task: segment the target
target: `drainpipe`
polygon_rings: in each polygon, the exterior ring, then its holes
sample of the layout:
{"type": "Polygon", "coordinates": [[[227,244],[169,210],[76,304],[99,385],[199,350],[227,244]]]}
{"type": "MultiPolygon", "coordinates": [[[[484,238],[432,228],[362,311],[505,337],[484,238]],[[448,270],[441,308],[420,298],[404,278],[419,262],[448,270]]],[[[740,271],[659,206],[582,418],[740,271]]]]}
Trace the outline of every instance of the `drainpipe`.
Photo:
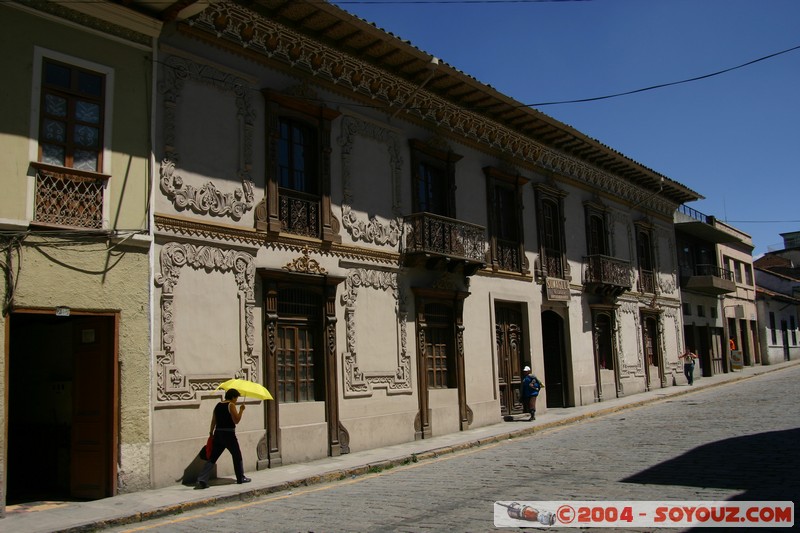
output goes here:
{"type": "Polygon", "coordinates": [[[429,73],[425,79],[406,99],[403,103],[391,116],[392,119],[396,117],[411,101],[421,89],[423,89],[432,78],[440,64],[440,60],[432,55],[427,67],[429,73]]]}

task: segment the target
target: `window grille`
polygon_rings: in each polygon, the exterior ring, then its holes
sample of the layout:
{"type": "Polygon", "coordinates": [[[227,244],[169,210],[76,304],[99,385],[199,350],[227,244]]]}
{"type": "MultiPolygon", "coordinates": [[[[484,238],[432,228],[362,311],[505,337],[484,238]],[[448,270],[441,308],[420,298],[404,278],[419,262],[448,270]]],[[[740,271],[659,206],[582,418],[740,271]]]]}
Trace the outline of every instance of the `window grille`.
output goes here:
{"type": "Polygon", "coordinates": [[[103,201],[106,176],[90,175],[67,169],[53,169],[36,163],[35,203],[34,222],[41,224],[96,229],[103,229],[103,201]]]}

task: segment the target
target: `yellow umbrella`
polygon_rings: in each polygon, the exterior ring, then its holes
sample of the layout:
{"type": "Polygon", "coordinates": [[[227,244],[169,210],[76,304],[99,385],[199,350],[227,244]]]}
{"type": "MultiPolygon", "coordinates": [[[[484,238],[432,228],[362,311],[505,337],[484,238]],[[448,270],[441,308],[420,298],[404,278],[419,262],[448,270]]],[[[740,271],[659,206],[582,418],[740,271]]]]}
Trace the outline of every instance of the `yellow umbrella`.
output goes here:
{"type": "Polygon", "coordinates": [[[237,379],[231,379],[221,383],[216,390],[223,390],[236,389],[242,396],[265,400],[272,400],[273,398],[269,391],[262,385],[249,380],[237,379]]]}

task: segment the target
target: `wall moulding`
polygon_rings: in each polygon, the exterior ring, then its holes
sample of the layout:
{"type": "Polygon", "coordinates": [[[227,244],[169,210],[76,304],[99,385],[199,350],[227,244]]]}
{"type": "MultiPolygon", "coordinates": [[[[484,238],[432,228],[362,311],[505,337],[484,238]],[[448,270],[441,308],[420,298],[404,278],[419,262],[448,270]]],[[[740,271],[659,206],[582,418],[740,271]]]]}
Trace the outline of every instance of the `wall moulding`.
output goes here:
{"type": "Polygon", "coordinates": [[[343,354],[343,363],[342,367],[344,388],[344,397],[370,397],[374,388],[385,388],[388,394],[410,394],[412,390],[410,359],[407,347],[407,313],[399,292],[396,272],[358,268],[350,270],[345,281],[345,285],[341,300],[345,307],[345,318],[347,351],[343,354]],[[397,367],[392,370],[363,372],[359,369],[356,344],[355,319],[358,292],[360,288],[366,288],[391,292],[395,300],[395,312],[397,319],[397,329],[399,341],[397,367]]]}
{"type": "Polygon", "coordinates": [[[253,90],[247,80],[211,66],[171,54],[163,60],[163,76],[158,88],[164,99],[163,112],[164,155],[160,170],[160,185],[162,193],[172,202],[177,210],[189,208],[201,215],[229,216],[238,221],[245,212],[254,207],[254,184],[250,176],[253,154],[253,129],[256,118],[256,111],[252,99],[253,90]],[[178,106],[187,81],[209,85],[223,92],[233,93],[236,103],[239,132],[238,167],[235,171],[236,178],[241,181],[242,186],[231,193],[221,193],[211,181],[199,187],[184,183],[182,177],[174,172],[179,159],[176,134],[178,106]]]}
{"type": "Polygon", "coordinates": [[[155,277],[155,285],[161,289],[161,349],[156,352],[156,408],[182,406],[199,403],[201,395],[216,390],[220,383],[232,377],[259,381],[260,354],[254,350],[254,310],[255,264],[253,256],[243,251],[228,250],[207,246],[171,242],[164,245],[160,252],[160,272],[155,277]],[[236,297],[240,312],[239,319],[240,367],[231,375],[209,376],[186,375],[179,367],[175,346],[174,289],[180,279],[181,272],[185,267],[208,272],[230,273],[234,275],[238,289],[236,297]]]}

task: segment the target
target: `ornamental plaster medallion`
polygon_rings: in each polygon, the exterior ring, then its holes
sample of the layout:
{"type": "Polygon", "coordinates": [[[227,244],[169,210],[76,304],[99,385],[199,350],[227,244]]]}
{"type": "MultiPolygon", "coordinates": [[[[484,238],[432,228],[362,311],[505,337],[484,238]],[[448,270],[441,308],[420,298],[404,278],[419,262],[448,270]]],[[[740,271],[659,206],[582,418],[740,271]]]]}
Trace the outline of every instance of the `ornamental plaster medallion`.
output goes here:
{"type": "Polygon", "coordinates": [[[406,331],[407,313],[401,304],[396,273],[378,270],[352,269],[345,280],[345,289],[341,297],[345,310],[346,342],[347,350],[344,354],[343,369],[344,397],[359,397],[372,396],[373,388],[385,388],[388,394],[411,393],[410,364],[410,357],[408,353],[406,331]],[[358,291],[361,287],[385,291],[391,291],[396,303],[395,310],[399,327],[400,347],[397,366],[394,370],[363,372],[358,368],[355,328],[355,314],[358,291]]]}
{"type": "Polygon", "coordinates": [[[303,256],[299,257],[288,263],[282,267],[285,271],[293,272],[324,275],[328,272],[316,260],[309,257],[309,249],[303,249],[303,256]]]}
{"type": "Polygon", "coordinates": [[[238,221],[243,214],[254,206],[254,184],[250,176],[253,153],[253,129],[257,113],[252,101],[252,90],[247,81],[231,74],[178,56],[168,56],[164,62],[163,80],[159,83],[159,90],[164,96],[164,156],[160,171],[160,182],[162,193],[180,210],[190,208],[198,214],[209,214],[217,216],[228,216],[238,221]],[[221,193],[210,181],[199,188],[183,183],[183,179],[174,172],[179,157],[176,148],[176,116],[181,94],[187,80],[210,85],[223,92],[233,92],[237,108],[237,118],[240,128],[239,167],[236,171],[237,178],[243,185],[232,193],[221,193]]]}
{"type": "Polygon", "coordinates": [[[215,38],[223,39],[248,51],[293,67],[309,76],[316,77],[396,108],[403,112],[447,129],[454,134],[499,150],[512,157],[583,182],[621,197],[633,203],[641,203],[649,209],[670,217],[677,206],[674,202],[653,195],[651,191],[604,171],[573,156],[559,152],[478,114],[459,107],[388,72],[264,17],[235,2],[222,1],[215,3],[188,21],[191,25],[215,38]]]}
{"type": "Polygon", "coordinates": [[[155,407],[167,407],[199,402],[198,393],[215,391],[219,384],[232,376],[207,377],[185,375],[177,365],[175,349],[174,289],[178,282],[183,268],[191,268],[208,272],[233,273],[238,287],[237,299],[240,310],[240,335],[243,345],[240,355],[240,367],[232,377],[259,381],[260,355],[254,351],[254,311],[255,262],[252,255],[236,250],[224,250],[213,247],[171,242],[164,245],[160,253],[161,272],[155,276],[155,285],[161,288],[161,339],[162,349],[156,353],[156,401],[161,404],[155,407]]]}

